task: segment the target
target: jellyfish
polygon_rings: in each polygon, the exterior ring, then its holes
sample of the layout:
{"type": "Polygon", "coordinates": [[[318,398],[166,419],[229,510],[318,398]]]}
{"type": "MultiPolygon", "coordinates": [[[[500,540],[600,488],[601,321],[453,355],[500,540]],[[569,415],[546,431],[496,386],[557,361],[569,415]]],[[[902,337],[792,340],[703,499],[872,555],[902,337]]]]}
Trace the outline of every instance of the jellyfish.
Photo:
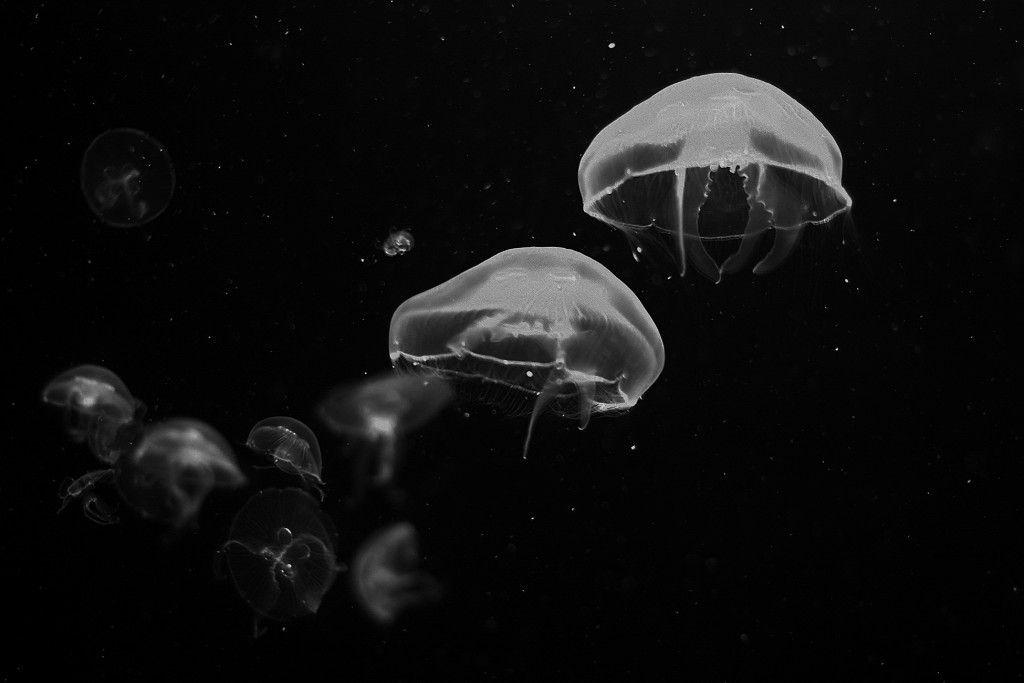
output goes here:
{"type": "Polygon", "coordinates": [[[389,625],[404,612],[412,608],[438,600],[441,595],[440,586],[433,577],[417,568],[419,561],[416,532],[413,526],[405,521],[383,529],[364,542],[354,557],[351,578],[354,595],[369,617],[381,625],[389,625]]]}
{"type": "Polygon", "coordinates": [[[248,436],[246,445],[252,450],[268,456],[276,467],[282,471],[299,477],[305,486],[316,490],[322,501],[323,493],[320,487],[324,484],[321,478],[322,464],[320,448],[317,438],[310,428],[303,423],[291,417],[280,416],[264,419],[255,425],[248,436]]]}
{"type": "Polygon", "coordinates": [[[681,273],[685,274],[687,262],[714,282],[743,268],[758,251],[760,238],[771,229],[775,233],[771,247],[752,269],[755,274],[769,273],[784,262],[795,246],[805,225],[822,225],[851,208],[852,200],[842,185],[842,156],[834,139],[814,115],[783,91],[763,81],[733,73],[716,73],[691,78],[665,88],[609,124],[595,137],[581,159],[578,177],[584,212],[636,238],[653,229],[675,235],[681,273]],[[708,252],[738,240],[739,246],[720,263],[708,252]]]}
{"type": "Polygon", "coordinates": [[[337,534],[333,524],[310,495],[298,488],[264,490],[254,495],[236,515],[229,531],[229,539],[221,548],[239,595],[248,603],[257,619],[264,618],[281,622],[316,613],[338,572],[335,554],[337,534]]]}
{"type": "Polygon", "coordinates": [[[144,132],[129,128],[115,128],[107,131],[95,138],[85,152],[81,166],[81,187],[89,209],[105,224],[119,228],[133,227],[149,223],[160,215],[168,207],[175,188],[175,175],[172,163],[163,145],[144,132]]]}
{"type": "Polygon", "coordinates": [[[110,503],[97,494],[95,489],[98,484],[113,481],[116,471],[112,468],[90,471],[74,480],[70,476],[63,480],[60,486],[58,494],[62,501],[58,513],[62,511],[74,500],[80,500],[86,518],[100,525],[108,525],[117,523],[116,505],[110,503]]]}
{"type": "Polygon", "coordinates": [[[145,407],[132,396],[122,380],[112,371],[96,365],[81,365],[62,373],[49,382],[43,390],[43,402],[64,408],[65,426],[73,439],[80,442],[85,441],[94,455],[103,462],[111,464],[117,461],[123,451],[131,445],[135,431],[145,407]]]}
{"type": "MultiPolygon", "coordinates": [[[[390,482],[397,467],[402,437],[424,425],[452,400],[451,391],[442,379],[410,373],[401,375],[386,375],[371,379],[353,387],[342,387],[333,391],[320,403],[319,414],[330,429],[336,433],[360,439],[372,447],[374,473],[372,479],[378,486],[390,482]]],[[[367,466],[364,461],[359,467],[367,466]]]]}
{"type": "Polygon", "coordinates": [[[388,237],[380,246],[381,250],[388,256],[402,255],[408,252],[413,248],[415,241],[411,232],[406,230],[395,230],[390,233],[388,237]]]}
{"type": "Polygon", "coordinates": [[[205,497],[215,488],[237,488],[245,483],[245,479],[226,440],[210,426],[194,419],[171,419],[148,426],[134,447],[123,455],[116,465],[116,486],[123,499],[144,517],[178,529],[195,521],[205,497]]]}
{"type": "Polygon", "coordinates": [[[404,302],[393,315],[389,334],[391,361],[397,369],[433,373],[460,383],[473,382],[481,389],[475,394],[513,414],[532,412],[523,449],[525,458],[537,417],[546,406],[563,416],[578,418],[581,430],[587,426],[591,414],[615,414],[631,408],[660,375],[664,364],[664,345],[654,322],[632,291],[601,264],[575,251],[552,247],[530,247],[507,250],[447,281],[404,302]]]}

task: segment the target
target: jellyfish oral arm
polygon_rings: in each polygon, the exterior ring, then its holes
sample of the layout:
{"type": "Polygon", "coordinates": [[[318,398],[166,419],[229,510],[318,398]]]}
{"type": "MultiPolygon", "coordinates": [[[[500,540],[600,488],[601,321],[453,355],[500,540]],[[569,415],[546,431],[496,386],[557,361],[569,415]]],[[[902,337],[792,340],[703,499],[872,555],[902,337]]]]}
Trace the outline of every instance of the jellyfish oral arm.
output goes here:
{"type": "Polygon", "coordinates": [[[376,440],[379,449],[378,456],[377,470],[373,478],[374,483],[378,485],[383,485],[390,482],[394,474],[397,458],[398,438],[394,431],[381,431],[376,440]]]}

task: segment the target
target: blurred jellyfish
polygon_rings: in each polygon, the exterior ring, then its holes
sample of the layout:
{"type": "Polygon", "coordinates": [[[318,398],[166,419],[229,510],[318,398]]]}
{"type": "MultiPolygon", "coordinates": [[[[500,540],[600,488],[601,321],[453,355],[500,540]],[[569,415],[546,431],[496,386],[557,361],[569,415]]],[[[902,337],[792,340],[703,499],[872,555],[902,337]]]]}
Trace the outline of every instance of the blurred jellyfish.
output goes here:
{"type": "Polygon", "coordinates": [[[65,425],[72,438],[79,442],[85,441],[94,455],[103,462],[111,464],[117,461],[123,451],[131,446],[144,409],[143,405],[132,396],[123,382],[115,373],[103,367],[92,365],[81,365],[62,373],[49,382],[43,390],[43,401],[64,408],[65,425]]]}
{"type": "Polygon", "coordinates": [[[175,188],[175,174],[170,158],[162,144],[142,131],[128,128],[119,128],[106,131],[93,140],[84,154],[81,167],[81,188],[90,210],[104,223],[113,227],[125,228],[143,225],[157,218],[168,207],[175,188]]]}
{"type": "Polygon", "coordinates": [[[504,251],[451,279],[404,302],[393,314],[389,336],[391,361],[397,369],[434,373],[464,386],[476,386],[478,399],[495,404],[510,414],[532,413],[522,453],[525,457],[536,419],[546,406],[562,416],[578,417],[581,430],[587,426],[591,413],[616,414],[632,408],[661,373],[666,355],[658,328],[634,293],[603,265],[576,251],[551,247],[529,247],[504,251]]]}
{"type": "Polygon", "coordinates": [[[123,455],[117,464],[116,485],[123,499],[143,516],[179,529],[195,520],[207,495],[213,488],[236,488],[245,483],[245,478],[239,469],[234,454],[225,439],[209,425],[190,419],[172,419],[148,426],[133,449],[123,455]]]}
{"type": "Polygon", "coordinates": [[[376,470],[372,476],[374,483],[381,485],[391,481],[398,463],[401,437],[426,423],[451,401],[451,392],[444,380],[413,374],[382,376],[368,380],[354,387],[342,387],[331,392],[319,407],[319,414],[330,429],[339,434],[360,439],[372,446],[374,462],[360,463],[360,467],[371,467],[376,470]]]}
{"type": "Polygon", "coordinates": [[[352,576],[353,591],[358,601],[372,619],[382,625],[389,625],[405,611],[424,604],[437,601],[441,596],[441,590],[435,579],[428,574],[417,569],[419,562],[417,536],[414,527],[405,521],[383,529],[364,542],[354,556],[352,576]]]}
{"type": "Polygon", "coordinates": [[[688,262],[713,282],[744,267],[757,253],[762,236],[771,230],[775,235],[771,247],[752,269],[757,275],[777,268],[789,256],[806,225],[820,225],[849,210],[853,202],[842,184],[843,159],[834,138],[811,112],[774,85],[736,73],[714,73],[691,78],[667,87],[613,121],[595,137],[581,159],[577,177],[585,212],[635,238],[653,229],[674,235],[683,274],[688,262]],[[739,243],[717,260],[711,252],[739,243]]]}
{"type": "Polygon", "coordinates": [[[337,530],[312,497],[298,488],[264,490],[254,495],[236,515],[230,529],[229,538],[221,548],[238,593],[254,611],[259,634],[259,618],[284,621],[316,613],[338,572],[335,554],[337,530]]]}
{"type": "Polygon", "coordinates": [[[415,243],[412,233],[406,230],[395,230],[390,233],[388,238],[379,246],[387,256],[393,256],[405,254],[412,249],[415,243]]]}
{"type": "Polygon", "coordinates": [[[322,500],[322,461],[320,448],[316,436],[307,425],[291,417],[279,416],[265,419],[255,425],[248,436],[246,445],[252,450],[268,456],[276,467],[282,471],[299,477],[305,486],[315,489],[322,500]]]}

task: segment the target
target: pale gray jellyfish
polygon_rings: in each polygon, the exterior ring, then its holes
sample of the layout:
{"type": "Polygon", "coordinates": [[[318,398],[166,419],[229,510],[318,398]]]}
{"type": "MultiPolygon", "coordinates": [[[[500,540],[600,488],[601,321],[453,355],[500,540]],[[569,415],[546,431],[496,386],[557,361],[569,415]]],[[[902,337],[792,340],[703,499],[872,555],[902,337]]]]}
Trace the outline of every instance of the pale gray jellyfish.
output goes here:
{"type": "Polygon", "coordinates": [[[576,251],[552,247],[532,247],[507,250],[443,283],[404,302],[393,315],[389,337],[391,361],[397,369],[432,373],[455,380],[483,385],[476,395],[510,413],[532,412],[523,451],[525,457],[536,418],[547,405],[560,415],[579,418],[580,428],[585,428],[592,413],[616,413],[631,409],[664,369],[664,347],[658,328],[633,292],[603,265],[576,251]]]}
{"type": "MultiPolygon", "coordinates": [[[[123,454],[131,449],[143,430],[141,418],[145,410],[143,404],[132,396],[122,380],[113,372],[106,368],[93,365],[80,365],[62,373],[50,381],[43,390],[43,400],[64,410],[65,427],[73,439],[86,442],[92,453],[104,463],[115,466],[123,454]]],[[[97,524],[112,524],[117,522],[116,507],[99,493],[100,484],[113,483],[116,469],[112,468],[90,471],[76,479],[68,477],[63,480],[57,492],[62,502],[59,512],[63,510],[73,501],[80,501],[86,517],[97,524]]]]}
{"type": "Polygon", "coordinates": [[[163,145],[143,131],[129,128],[119,128],[106,131],[94,139],[84,154],[81,166],[81,188],[90,210],[104,223],[113,227],[126,228],[144,225],[160,216],[169,204],[175,190],[175,172],[169,156],[163,145]]]}
{"type": "Polygon", "coordinates": [[[233,452],[224,437],[209,425],[194,419],[171,419],[148,426],[134,447],[119,460],[116,469],[116,485],[123,499],[143,516],[179,529],[195,520],[206,497],[215,488],[235,489],[247,482],[238,466],[233,452]]]}
{"type": "Polygon", "coordinates": [[[245,443],[249,448],[270,458],[276,467],[282,471],[299,477],[305,486],[314,489],[323,501],[323,493],[320,487],[324,483],[321,477],[322,469],[322,459],[318,440],[310,428],[299,420],[284,415],[263,419],[253,427],[245,443]]]}
{"type": "Polygon", "coordinates": [[[375,471],[373,481],[377,484],[385,484],[391,481],[398,463],[402,437],[426,423],[452,400],[451,391],[442,379],[414,374],[395,375],[389,374],[370,379],[355,386],[347,386],[333,390],[320,404],[319,415],[333,432],[363,440],[372,450],[372,462],[357,464],[372,466],[375,471]]]}
{"type": "Polygon", "coordinates": [[[716,283],[723,272],[734,273],[751,261],[763,234],[774,228],[774,242],[752,271],[765,274],[779,266],[791,252],[806,225],[821,225],[851,208],[852,200],[842,185],[842,156],[833,137],[813,114],[781,90],[763,81],[733,73],[716,73],[691,78],[665,88],[610,123],[593,140],[580,161],[578,179],[585,212],[633,237],[653,229],[675,235],[682,274],[687,262],[716,283]],[[739,247],[720,264],[707,252],[711,245],[739,241],[739,247]]]}
{"type": "Polygon", "coordinates": [[[236,515],[230,529],[230,538],[221,548],[239,593],[257,615],[257,634],[261,633],[258,622],[260,617],[282,622],[316,613],[339,571],[335,555],[337,532],[332,522],[310,495],[296,488],[264,490],[254,495],[236,515]]]}
{"type": "Polygon", "coordinates": [[[367,540],[355,554],[351,576],[353,591],[357,600],[372,619],[382,625],[389,625],[406,610],[437,600],[441,597],[440,587],[433,577],[418,569],[419,559],[416,531],[412,525],[406,522],[400,522],[384,529],[367,540]]]}
{"type": "Polygon", "coordinates": [[[43,401],[64,409],[65,425],[71,437],[77,441],[85,441],[94,455],[105,463],[112,464],[117,461],[124,449],[131,446],[131,440],[144,410],[142,403],[134,398],[118,375],[106,368],[94,365],[81,365],[68,370],[51,380],[43,390],[43,401]]]}
{"type": "Polygon", "coordinates": [[[402,255],[411,251],[415,243],[414,237],[410,231],[404,230],[395,230],[390,233],[388,237],[380,246],[381,250],[388,256],[402,255]]]}

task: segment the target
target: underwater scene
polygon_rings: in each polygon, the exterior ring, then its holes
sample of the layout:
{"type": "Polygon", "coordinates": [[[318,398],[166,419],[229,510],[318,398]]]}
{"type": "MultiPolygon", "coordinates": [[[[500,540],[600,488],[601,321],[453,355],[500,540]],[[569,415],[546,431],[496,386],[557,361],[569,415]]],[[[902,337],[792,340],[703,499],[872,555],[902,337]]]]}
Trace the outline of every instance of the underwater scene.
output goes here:
{"type": "Polygon", "coordinates": [[[997,11],[873,8],[843,2],[784,8],[658,2],[539,5],[455,2],[298,3],[273,9],[124,6],[101,3],[2,9],[16,43],[8,191],[0,235],[3,319],[11,371],[4,387],[7,462],[3,548],[12,634],[1,658],[3,680],[210,680],[336,676],[351,680],[1014,680],[1022,675],[1024,565],[1017,559],[1021,525],[1020,335],[1014,326],[1024,270],[1024,239],[1011,215],[1013,159],[1024,92],[1024,57],[997,11]],[[942,46],[975,45],[972,61],[942,46]]]}

